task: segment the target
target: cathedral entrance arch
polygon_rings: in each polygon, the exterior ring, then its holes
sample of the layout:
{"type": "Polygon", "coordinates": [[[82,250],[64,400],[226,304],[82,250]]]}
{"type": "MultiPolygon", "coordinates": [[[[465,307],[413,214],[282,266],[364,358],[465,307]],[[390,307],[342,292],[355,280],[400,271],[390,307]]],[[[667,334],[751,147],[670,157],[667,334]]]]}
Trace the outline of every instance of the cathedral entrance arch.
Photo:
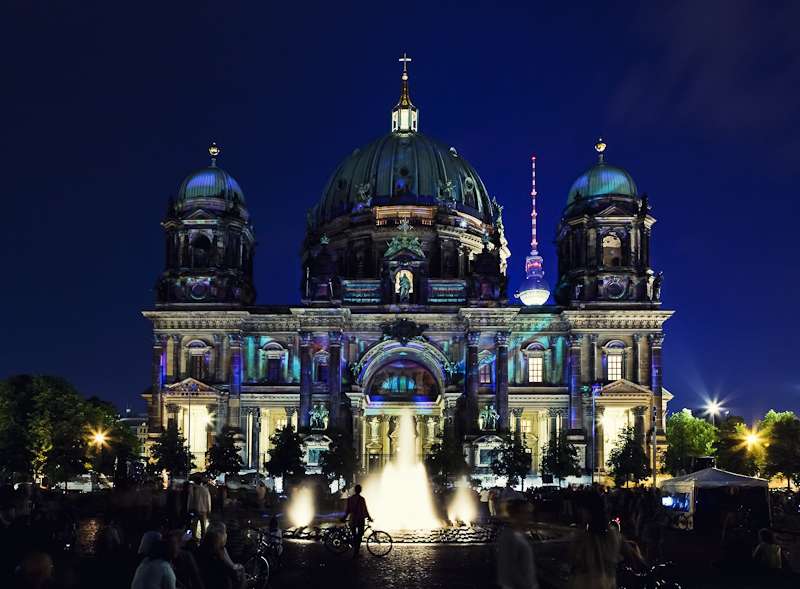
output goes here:
{"type": "MultiPolygon", "coordinates": [[[[396,377],[400,379],[402,370],[405,368],[404,378],[411,378],[416,388],[418,378],[425,379],[429,377],[430,381],[424,388],[429,391],[435,389],[434,399],[446,389],[446,374],[444,369],[452,364],[445,354],[435,346],[425,341],[411,341],[404,345],[396,341],[389,340],[378,343],[367,351],[353,370],[359,384],[364,392],[371,392],[377,376],[381,375],[381,383],[386,382],[386,376],[391,370],[388,366],[395,364],[396,377]],[[425,372],[416,378],[412,377],[413,372],[425,372]]],[[[390,389],[396,385],[399,392],[401,386],[407,386],[398,381],[386,384],[390,389]]]]}

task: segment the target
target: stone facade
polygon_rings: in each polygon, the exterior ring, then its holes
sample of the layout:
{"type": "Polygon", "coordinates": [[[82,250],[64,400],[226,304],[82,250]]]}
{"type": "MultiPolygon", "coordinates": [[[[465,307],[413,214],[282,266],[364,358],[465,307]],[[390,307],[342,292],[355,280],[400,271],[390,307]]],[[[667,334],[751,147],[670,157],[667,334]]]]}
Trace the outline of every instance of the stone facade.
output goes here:
{"type": "Polygon", "coordinates": [[[325,430],[334,427],[352,430],[363,473],[379,470],[394,452],[398,416],[410,412],[416,419],[418,455],[427,453],[449,418],[477,475],[488,478],[488,460],[501,432],[517,430],[533,453],[531,482],[538,480],[542,447],[562,428],[581,449],[581,463],[588,477],[593,467],[600,474],[620,428],[631,425],[650,452],[652,410],[657,410],[658,442],[663,446],[663,417],[670,394],[661,385],[662,326],[672,313],[660,309],[660,280],[649,267],[649,235],[653,222],[646,199],[613,192],[572,196],[558,228],[559,276],[554,305],[527,307],[507,304],[505,265],[509,253],[503,231],[501,208],[489,198],[474,169],[454,151],[415,131],[400,128],[353,153],[334,174],[319,204],[309,211],[307,234],[300,250],[303,265],[302,304],[283,307],[255,305],[252,266],[255,241],[249,215],[238,195],[192,193],[171,204],[166,220],[167,260],[155,310],[143,312],[154,325],[152,386],[147,395],[151,441],[172,420],[182,428],[200,465],[214,435],[227,427],[239,432],[246,469],[262,468],[274,429],[290,424],[304,434],[311,470],[326,442],[325,430]]]}

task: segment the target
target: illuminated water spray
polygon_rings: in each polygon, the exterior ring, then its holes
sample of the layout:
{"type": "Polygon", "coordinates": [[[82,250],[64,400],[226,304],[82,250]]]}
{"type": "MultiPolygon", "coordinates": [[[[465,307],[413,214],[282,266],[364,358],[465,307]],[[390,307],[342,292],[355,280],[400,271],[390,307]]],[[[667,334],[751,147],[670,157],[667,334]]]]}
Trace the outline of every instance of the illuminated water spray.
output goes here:
{"type": "Polygon", "coordinates": [[[477,519],[477,507],[473,493],[469,487],[463,486],[457,488],[455,495],[451,504],[448,508],[448,519],[452,522],[460,521],[468,525],[477,519]]]}
{"type": "Polygon", "coordinates": [[[408,414],[400,416],[400,427],[396,450],[395,461],[387,465],[377,481],[366,483],[364,493],[370,513],[377,520],[378,528],[391,530],[410,529],[430,529],[440,527],[442,522],[435,515],[428,479],[424,465],[417,459],[415,429],[412,416],[408,414]]]}
{"type": "Polygon", "coordinates": [[[298,527],[309,526],[313,519],[315,514],[314,506],[313,494],[310,489],[303,487],[294,493],[288,512],[289,517],[292,524],[298,527]]]}

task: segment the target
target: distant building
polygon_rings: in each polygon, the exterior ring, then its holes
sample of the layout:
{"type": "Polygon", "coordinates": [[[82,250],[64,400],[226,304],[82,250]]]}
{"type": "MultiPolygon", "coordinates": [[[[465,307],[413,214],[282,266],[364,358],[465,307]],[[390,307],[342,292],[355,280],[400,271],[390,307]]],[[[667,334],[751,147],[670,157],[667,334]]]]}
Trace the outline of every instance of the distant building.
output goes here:
{"type": "MultiPolygon", "coordinates": [[[[475,170],[457,150],[418,132],[418,109],[410,102],[408,80],[404,73],[400,102],[392,109],[391,132],[352,152],[335,170],[316,205],[311,200],[306,234],[300,245],[302,302],[296,306],[257,305],[252,265],[257,241],[243,191],[232,177],[216,165],[217,147],[212,148],[212,164],[187,177],[165,217],[166,264],[158,283],[155,309],[143,313],[154,324],[152,388],[147,393],[149,443],[172,421],[178,424],[200,466],[214,434],[229,426],[239,432],[246,469],[264,464],[273,431],[290,424],[303,434],[310,467],[328,443],[327,427],[352,430],[363,473],[376,472],[395,454],[399,414],[413,414],[417,430],[417,454],[426,454],[449,419],[479,477],[490,478],[488,466],[500,433],[511,430],[523,436],[533,456],[530,483],[540,481],[541,448],[561,429],[579,446],[586,479],[594,467],[600,474],[621,427],[631,425],[650,454],[650,418],[653,408],[657,411],[659,445],[663,448],[663,415],[671,395],[661,385],[662,324],[673,314],[660,308],[661,279],[650,267],[651,209],[627,171],[599,160],[575,180],[556,231],[558,270],[553,305],[508,305],[506,268],[509,251],[503,228],[502,211],[475,170]]],[[[290,255],[273,241],[265,251],[270,255],[290,255]]],[[[301,178],[299,194],[273,198],[304,198],[301,178]]],[[[270,276],[260,282],[266,287],[280,276],[270,276]]],[[[550,288],[540,280],[535,289],[550,288]]]]}
{"type": "Polygon", "coordinates": [[[120,420],[130,428],[131,432],[136,436],[140,443],[140,446],[142,450],[142,457],[147,457],[148,425],[148,413],[132,413],[131,408],[126,408],[125,413],[120,420]]]}

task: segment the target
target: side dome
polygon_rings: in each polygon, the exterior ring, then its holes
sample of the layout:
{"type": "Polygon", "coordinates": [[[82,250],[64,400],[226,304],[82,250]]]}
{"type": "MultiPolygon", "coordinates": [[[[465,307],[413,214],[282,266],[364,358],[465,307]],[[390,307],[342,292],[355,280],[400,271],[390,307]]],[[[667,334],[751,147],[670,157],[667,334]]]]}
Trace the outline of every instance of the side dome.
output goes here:
{"type": "Polygon", "coordinates": [[[243,192],[239,185],[228,173],[212,164],[211,166],[197,170],[188,176],[181,185],[178,197],[178,202],[198,198],[216,198],[231,201],[238,199],[240,204],[246,204],[243,192]]]}
{"type": "Polygon", "coordinates": [[[576,194],[580,192],[581,198],[589,198],[602,195],[615,195],[633,197],[637,197],[637,190],[635,182],[628,172],[621,168],[602,161],[590,167],[575,180],[568,194],[567,206],[573,204],[576,194]]]}
{"type": "Polygon", "coordinates": [[[416,132],[394,132],[383,136],[356,150],[337,168],[326,185],[321,198],[312,215],[317,227],[337,217],[352,212],[356,206],[429,205],[444,204],[494,224],[492,203],[484,184],[472,166],[454,148],[450,148],[426,135],[416,132]]]}

